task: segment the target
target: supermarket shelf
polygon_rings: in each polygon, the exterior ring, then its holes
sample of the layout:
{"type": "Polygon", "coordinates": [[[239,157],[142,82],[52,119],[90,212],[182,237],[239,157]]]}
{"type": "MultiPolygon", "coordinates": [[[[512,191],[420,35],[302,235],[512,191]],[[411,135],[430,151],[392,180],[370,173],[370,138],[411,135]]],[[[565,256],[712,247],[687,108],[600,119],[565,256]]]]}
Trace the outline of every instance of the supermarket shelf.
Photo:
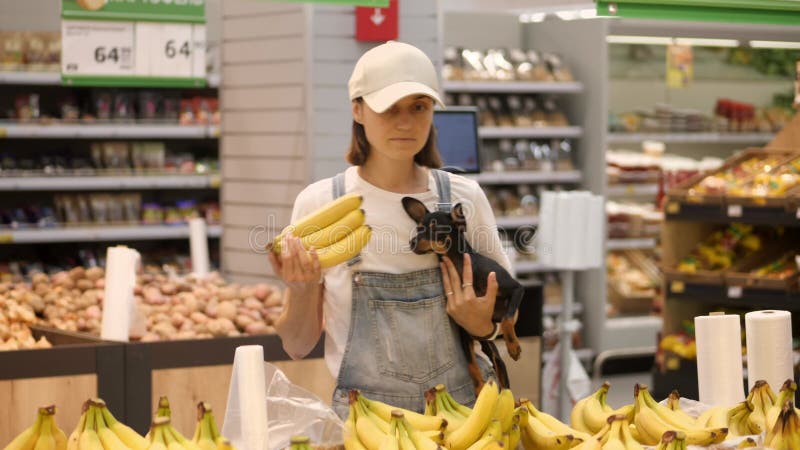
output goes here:
{"type": "Polygon", "coordinates": [[[650,183],[645,184],[623,184],[609,185],[606,190],[606,195],[609,197],[636,196],[651,196],[655,197],[658,193],[659,188],[658,184],[650,183]]]}
{"type": "Polygon", "coordinates": [[[513,268],[517,276],[518,275],[537,273],[553,271],[546,266],[538,262],[534,261],[518,261],[513,264],[513,268]]]}
{"type": "Polygon", "coordinates": [[[624,250],[647,249],[652,249],[656,247],[657,243],[655,238],[629,238],[625,239],[608,239],[606,246],[607,250],[624,250]]]}
{"type": "Polygon", "coordinates": [[[0,177],[0,191],[40,191],[63,190],[71,191],[78,190],[109,189],[121,190],[132,189],[197,189],[218,188],[221,182],[220,175],[177,175],[147,175],[125,176],[64,176],[30,177],[0,177]]]}
{"type": "Polygon", "coordinates": [[[442,86],[444,91],[452,92],[479,93],[578,93],[583,91],[583,84],[579,82],[547,82],[503,81],[445,81],[442,86]]]}
{"type": "MultiPolygon", "coordinates": [[[[185,225],[135,225],[131,226],[111,226],[67,227],[38,229],[0,230],[0,244],[18,244],[66,242],[124,241],[139,240],[181,239],[189,237],[189,227],[185,225]]],[[[208,236],[212,238],[220,237],[222,233],[222,227],[218,225],[210,225],[207,229],[208,236]]]]}
{"type": "Polygon", "coordinates": [[[498,228],[509,228],[507,229],[519,228],[527,226],[536,226],[539,220],[537,216],[501,216],[496,218],[498,228]]]}
{"type": "Polygon", "coordinates": [[[476,175],[469,176],[481,184],[487,185],[498,184],[515,184],[526,183],[539,184],[562,183],[579,183],[582,179],[582,173],[579,171],[553,171],[549,172],[539,171],[510,171],[506,172],[486,172],[476,175]]]}
{"type": "Polygon", "coordinates": [[[61,74],[58,72],[0,72],[0,84],[42,85],[61,85],[61,74]]]}
{"type": "Polygon", "coordinates": [[[738,307],[752,310],[765,309],[779,309],[800,312],[800,293],[766,289],[755,289],[744,287],[690,283],[668,280],[667,285],[669,299],[675,299],[707,304],[711,306],[720,305],[733,308],[738,307]]]}
{"type": "Polygon", "coordinates": [[[163,124],[61,124],[47,125],[0,122],[0,137],[13,138],[157,138],[183,138],[200,139],[217,137],[219,133],[219,126],[163,124]]]}
{"type": "Polygon", "coordinates": [[[614,317],[606,319],[606,326],[611,329],[620,329],[643,328],[652,329],[655,331],[661,330],[663,323],[662,318],[657,316],[632,316],[630,317],[614,317]]]}
{"type": "Polygon", "coordinates": [[[665,220],[697,221],[711,223],[730,223],[735,222],[739,223],[773,225],[800,226],[800,208],[778,207],[744,206],[729,204],[728,206],[686,203],[673,201],[667,201],[665,208],[665,220]]]}
{"type": "Polygon", "coordinates": [[[617,133],[611,132],[607,134],[606,142],[611,144],[622,143],[638,143],[647,140],[652,140],[673,143],[764,143],[773,140],[775,133],[717,133],[713,132],[675,133],[617,133]]]}
{"type": "MultiPolygon", "coordinates": [[[[543,313],[546,315],[557,315],[561,313],[561,304],[544,304],[543,307],[543,313]]],[[[573,314],[580,314],[583,310],[583,304],[578,302],[573,304],[572,311],[573,314]]]]}
{"type": "Polygon", "coordinates": [[[529,138],[533,139],[538,138],[574,138],[582,136],[583,131],[581,127],[575,126],[568,126],[564,127],[479,127],[478,133],[481,138],[529,138]]]}
{"type": "MultiPolygon", "coordinates": [[[[0,84],[35,85],[62,85],[61,74],[58,72],[6,72],[0,71],[0,84]]],[[[220,86],[220,74],[208,74],[207,79],[207,86],[211,88],[216,88],[220,86]]]]}

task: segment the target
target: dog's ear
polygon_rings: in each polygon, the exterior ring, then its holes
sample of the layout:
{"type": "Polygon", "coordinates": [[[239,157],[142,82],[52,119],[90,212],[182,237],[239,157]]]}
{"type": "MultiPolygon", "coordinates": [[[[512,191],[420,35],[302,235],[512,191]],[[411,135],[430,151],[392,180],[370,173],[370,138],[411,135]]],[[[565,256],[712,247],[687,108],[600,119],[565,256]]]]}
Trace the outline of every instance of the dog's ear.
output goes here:
{"type": "Polygon", "coordinates": [[[403,197],[402,202],[403,206],[408,215],[417,223],[422,223],[424,216],[429,212],[425,206],[422,202],[412,197],[403,197]]]}
{"type": "Polygon", "coordinates": [[[461,203],[458,203],[451,208],[451,218],[453,222],[460,231],[464,231],[466,228],[466,221],[461,203]]]}

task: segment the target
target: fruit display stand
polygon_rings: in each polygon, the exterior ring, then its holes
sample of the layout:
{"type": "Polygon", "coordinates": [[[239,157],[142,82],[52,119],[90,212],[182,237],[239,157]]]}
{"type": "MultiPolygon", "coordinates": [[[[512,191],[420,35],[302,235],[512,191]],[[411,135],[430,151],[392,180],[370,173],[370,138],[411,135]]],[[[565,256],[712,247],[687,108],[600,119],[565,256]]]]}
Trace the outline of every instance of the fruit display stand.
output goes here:
{"type": "MultiPolygon", "coordinates": [[[[797,287],[796,268],[792,274],[771,277],[759,276],[755,269],[785,256],[788,251],[797,252],[798,246],[791,236],[796,236],[800,222],[800,198],[791,187],[785,194],[766,197],[750,197],[724,192],[708,198],[692,196],[690,189],[702,179],[702,175],[681,184],[676,190],[668,192],[664,205],[665,221],[662,230],[662,257],[665,299],[662,336],[685,332],[686,323],[696,317],[717,310],[750,311],[764,309],[777,309],[800,312],[800,292],[797,287]],[[699,265],[693,274],[677,270],[678,264],[714,231],[726,227],[730,230],[733,224],[751,225],[759,229],[783,230],[778,236],[764,239],[763,247],[753,253],[733,259],[729,266],[719,270],[709,270],[699,265]]],[[[694,361],[679,357],[673,358],[664,351],[657,356],[654,371],[654,392],[662,397],[677,385],[696,386],[698,373],[692,369],[694,361]]],[[[761,155],[794,155],[782,160],[784,165],[800,155],[800,142],[786,137],[797,133],[800,122],[797,117],[767,148],[761,150],[761,155]]],[[[737,176],[732,182],[738,186],[751,180],[737,176]]],[[[735,156],[728,161],[723,170],[743,158],[735,156]]],[[[760,154],[758,150],[748,150],[743,154],[749,157],[760,154]]],[[[775,173],[774,167],[764,172],[775,173]]],[[[789,268],[796,263],[792,257],[789,268]]]]}
{"type": "Polygon", "coordinates": [[[90,336],[31,326],[33,336],[37,339],[44,337],[52,344],[52,348],[24,350],[0,351],[0,398],[4,401],[6,410],[18,412],[20,414],[6,414],[6,418],[0,421],[0,442],[8,442],[17,434],[29,426],[32,412],[42,405],[55,404],[59,406],[59,419],[62,424],[76,424],[80,415],[80,408],[68,405],[80,405],[85,399],[100,396],[108,401],[114,414],[121,417],[124,411],[125,399],[124,383],[125,379],[125,348],[123,344],[106,342],[90,336]]]}
{"type": "MultiPolygon", "coordinates": [[[[261,345],[264,349],[264,360],[273,363],[286,373],[292,382],[316,394],[326,401],[330,399],[333,388],[327,368],[321,358],[323,354],[323,339],[303,361],[292,361],[283,350],[279,336],[272,334],[267,335],[191,340],[138,343],[125,344],[125,418],[128,425],[142,434],[146,433],[160,396],[167,395],[173,405],[184,407],[206,401],[219,411],[223,411],[226,404],[234,354],[237,347],[247,345],[261,345]]],[[[195,417],[187,415],[174,418],[174,425],[180,429],[194,429],[195,417]]]]}

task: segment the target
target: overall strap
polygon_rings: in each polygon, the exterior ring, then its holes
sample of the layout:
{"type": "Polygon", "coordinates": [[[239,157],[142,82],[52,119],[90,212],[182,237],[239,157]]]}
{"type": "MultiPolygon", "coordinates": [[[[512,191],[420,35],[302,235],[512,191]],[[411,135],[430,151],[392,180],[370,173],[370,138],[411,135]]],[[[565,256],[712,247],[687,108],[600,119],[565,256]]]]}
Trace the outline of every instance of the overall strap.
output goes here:
{"type": "Polygon", "coordinates": [[[437,204],[437,210],[444,212],[450,212],[452,206],[451,199],[450,178],[447,172],[437,169],[431,169],[432,173],[433,173],[437,188],[439,201],[437,204]]]}
{"type": "Polygon", "coordinates": [[[332,191],[333,201],[345,194],[345,172],[340,172],[332,178],[332,191]]]}

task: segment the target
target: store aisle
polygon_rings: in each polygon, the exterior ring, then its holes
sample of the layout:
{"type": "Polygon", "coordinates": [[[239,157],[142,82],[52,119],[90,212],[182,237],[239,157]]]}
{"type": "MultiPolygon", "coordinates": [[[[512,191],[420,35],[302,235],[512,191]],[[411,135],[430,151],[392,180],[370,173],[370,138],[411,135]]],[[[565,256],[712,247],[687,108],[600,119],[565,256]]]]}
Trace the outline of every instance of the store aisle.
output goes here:
{"type": "Polygon", "coordinates": [[[609,375],[596,379],[592,379],[592,384],[591,388],[592,392],[599,388],[603,381],[608,381],[611,386],[607,398],[607,403],[616,409],[624,405],[632,403],[633,399],[633,389],[636,383],[643,383],[648,385],[652,385],[652,374],[649,372],[638,372],[636,373],[630,373],[609,375]]]}

